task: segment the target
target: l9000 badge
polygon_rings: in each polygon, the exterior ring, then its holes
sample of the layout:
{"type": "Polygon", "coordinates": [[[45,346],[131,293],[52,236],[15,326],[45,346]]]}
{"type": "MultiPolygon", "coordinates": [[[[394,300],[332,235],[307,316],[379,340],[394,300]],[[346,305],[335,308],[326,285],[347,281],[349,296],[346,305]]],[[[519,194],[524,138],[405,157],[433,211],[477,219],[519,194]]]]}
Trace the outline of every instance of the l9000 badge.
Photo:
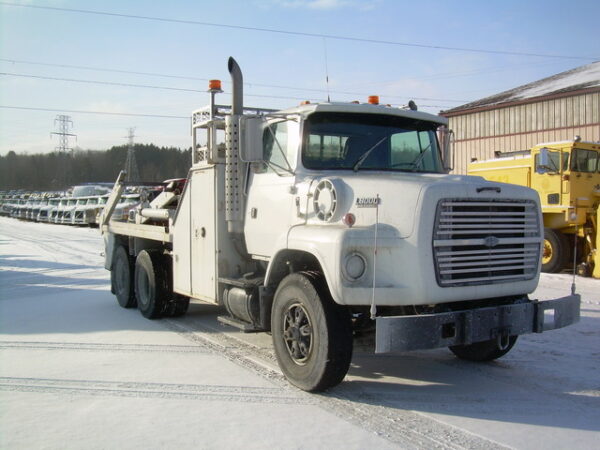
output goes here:
{"type": "Polygon", "coordinates": [[[361,208],[371,208],[375,207],[380,203],[381,199],[378,197],[365,197],[361,198],[357,198],[355,203],[356,207],[361,208]]]}

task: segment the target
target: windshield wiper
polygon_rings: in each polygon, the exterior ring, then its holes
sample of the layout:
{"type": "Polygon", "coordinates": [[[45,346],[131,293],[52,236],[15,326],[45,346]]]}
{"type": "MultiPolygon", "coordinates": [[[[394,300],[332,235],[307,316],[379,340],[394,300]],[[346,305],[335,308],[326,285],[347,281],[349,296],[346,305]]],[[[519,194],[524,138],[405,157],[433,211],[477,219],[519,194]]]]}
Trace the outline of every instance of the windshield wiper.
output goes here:
{"type": "Polygon", "coordinates": [[[361,155],[353,166],[353,171],[357,171],[358,169],[362,164],[368,157],[374,149],[380,145],[383,141],[387,139],[387,136],[385,136],[381,139],[371,147],[364,153],[361,155]]]}
{"type": "Polygon", "coordinates": [[[427,150],[431,147],[431,143],[424,149],[423,149],[419,156],[411,163],[412,170],[415,171],[416,171],[423,159],[426,154],[427,150]]]}

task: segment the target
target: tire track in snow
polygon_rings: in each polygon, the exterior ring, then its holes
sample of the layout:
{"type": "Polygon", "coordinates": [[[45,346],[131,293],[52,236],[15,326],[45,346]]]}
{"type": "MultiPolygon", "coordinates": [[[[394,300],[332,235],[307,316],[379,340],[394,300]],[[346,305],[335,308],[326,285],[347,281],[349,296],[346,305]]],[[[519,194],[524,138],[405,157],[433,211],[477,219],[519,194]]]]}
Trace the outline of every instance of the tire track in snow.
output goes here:
{"type": "Polygon", "coordinates": [[[65,395],[86,395],[115,397],[177,399],[212,401],[225,401],[241,403],[298,404],[306,404],[307,400],[291,395],[286,395],[276,388],[187,384],[152,383],[140,382],[52,379],[34,378],[0,377],[0,390],[7,391],[43,393],[65,395]]]}
{"type": "Polygon", "coordinates": [[[0,350],[47,350],[51,351],[55,350],[70,351],[109,352],[125,352],[180,353],[203,353],[201,354],[213,353],[213,351],[201,346],[166,345],[140,344],[109,344],[87,343],[35,342],[13,341],[0,341],[0,350]]]}
{"type": "Polygon", "coordinates": [[[281,391],[315,405],[333,415],[381,437],[406,449],[483,449],[487,450],[505,448],[500,444],[451,426],[416,412],[384,406],[385,395],[377,399],[377,404],[373,404],[373,396],[358,394],[343,384],[339,385],[332,391],[318,394],[311,394],[297,389],[290,385],[279,370],[275,370],[264,361],[266,355],[269,361],[275,360],[271,353],[248,344],[240,340],[228,336],[223,333],[214,333],[213,329],[200,324],[195,324],[196,330],[173,319],[163,319],[160,323],[189,341],[205,345],[230,361],[247,369],[277,385],[281,391]],[[202,331],[211,333],[208,339],[202,331]]]}

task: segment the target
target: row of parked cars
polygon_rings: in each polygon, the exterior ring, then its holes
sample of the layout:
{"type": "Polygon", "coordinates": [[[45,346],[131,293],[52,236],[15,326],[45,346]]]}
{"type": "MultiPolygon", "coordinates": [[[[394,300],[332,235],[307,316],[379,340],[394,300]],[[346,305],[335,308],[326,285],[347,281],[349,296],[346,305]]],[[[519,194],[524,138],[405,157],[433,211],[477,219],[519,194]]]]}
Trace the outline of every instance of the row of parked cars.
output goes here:
{"type": "MultiPolygon", "coordinates": [[[[100,214],[109,197],[110,187],[97,185],[91,186],[86,185],[74,187],[67,192],[42,193],[36,192],[10,192],[0,193],[0,215],[25,220],[58,224],[86,226],[98,226],[100,214]]],[[[140,194],[133,191],[121,197],[120,202],[115,209],[113,217],[118,220],[127,220],[129,210],[135,207],[140,201],[140,194]]]]}

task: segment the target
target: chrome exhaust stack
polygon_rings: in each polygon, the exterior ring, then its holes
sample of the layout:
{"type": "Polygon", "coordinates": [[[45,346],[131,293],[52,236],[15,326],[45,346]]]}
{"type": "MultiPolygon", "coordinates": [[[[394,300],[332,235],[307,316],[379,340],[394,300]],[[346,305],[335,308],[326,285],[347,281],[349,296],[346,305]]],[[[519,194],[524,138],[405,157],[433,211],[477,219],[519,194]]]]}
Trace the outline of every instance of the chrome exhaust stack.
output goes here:
{"type": "Polygon", "coordinates": [[[230,57],[228,61],[228,69],[231,77],[232,85],[232,115],[243,115],[243,78],[241,70],[239,66],[233,57],[230,57]]]}
{"type": "Polygon", "coordinates": [[[231,75],[232,87],[232,97],[231,114],[226,117],[226,130],[225,187],[225,217],[228,227],[228,232],[238,234],[243,233],[243,228],[244,200],[241,194],[244,177],[240,159],[240,122],[243,115],[243,79],[241,70],[234,58],[230,57],[228,61],[228,69],[231,75]]]}

